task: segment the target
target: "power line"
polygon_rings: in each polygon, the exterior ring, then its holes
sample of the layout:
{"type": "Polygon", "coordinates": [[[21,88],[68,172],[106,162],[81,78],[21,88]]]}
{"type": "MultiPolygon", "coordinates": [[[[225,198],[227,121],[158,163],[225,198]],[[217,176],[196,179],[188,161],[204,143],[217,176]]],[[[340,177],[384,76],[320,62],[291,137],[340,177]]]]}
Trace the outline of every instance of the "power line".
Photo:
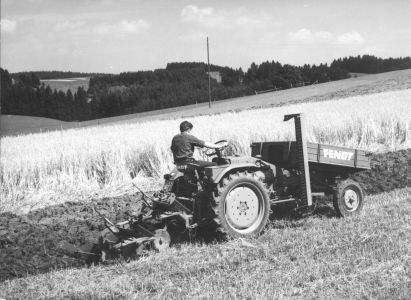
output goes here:
{"type": "Polygon", "coordinates": [[[208,68],[208,85],[209,101],[209,108],[211,108],[211,76],[210,69],[209,52],[209,40],[207,35],[207,52],[208,68]]]}

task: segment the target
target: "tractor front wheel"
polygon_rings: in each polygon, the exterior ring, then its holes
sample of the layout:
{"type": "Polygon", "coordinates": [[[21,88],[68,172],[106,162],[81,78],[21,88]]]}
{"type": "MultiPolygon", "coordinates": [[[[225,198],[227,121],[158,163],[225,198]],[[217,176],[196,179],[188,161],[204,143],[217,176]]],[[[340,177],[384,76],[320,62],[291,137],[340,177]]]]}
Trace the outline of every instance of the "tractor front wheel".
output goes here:
{"type": "Polygon", "coordinates": [[[253,173],[244,172],[230,175],[222,180],[218,187],[218,196],[215,197],[214,210],[216,217],[215,221],[220,225],[222,230],[231,236],[235,237],[248,236],[255,236],[261,233],[265,227],[269,216],[270,206],[269,197],[264,185],[253,173]]]}
{"type": "Polygon", "coordinates": [[[343,217],[358,213],[362,210],[364,198],[364,193],[360,185],[356,182],[350,179],[342,181],[336,186],[334,193],[334,197],[333,201],[334,207],[338,216],[343,217]]]}

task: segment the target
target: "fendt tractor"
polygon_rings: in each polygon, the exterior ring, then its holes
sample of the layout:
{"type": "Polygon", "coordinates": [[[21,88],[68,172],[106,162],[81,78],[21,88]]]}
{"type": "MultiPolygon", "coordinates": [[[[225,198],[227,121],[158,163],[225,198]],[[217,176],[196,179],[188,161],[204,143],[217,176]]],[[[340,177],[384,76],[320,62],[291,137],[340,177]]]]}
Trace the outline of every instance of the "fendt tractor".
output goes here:
{"type": "Polygon", "coordinates": [[[301,211],[311,211],[319,199],[332,201],[337,215],[343,217],[358,213],[363,208],[364,192],[360,185],[351,179],[350,174],[370,168],[369,153],[359,150],[307,142],[303,114],[293,114],[284,116],[284,122],[294,118],[296,141],[261,142],[251,143],[251,156],[223,156],[222,152],[229,144],[224,140],[216,143],[224,146],[219,150],[208,150],[206,154],[212,158],[214,165],[202,167],[194,163],[176,165],[172,173],[164,175],[165,182],[162,190],[150,195],[143,192],[140,188],[136,187],[142,195],[141,210],[131,213],[128,220],[115,224],[104,218],[107,229],[102,232],[94,251],[96,256],[103,261],[111,257],[121,255],[125,256],[138,255],[149,246],[159,250],[169,247],[170,242],[182,232],[193,234],[198,232],[210,230],[220,231],[231,237],[246,237],[259,235],[267,225],[270,213],[281,205],[293,203],[292,208],[301,211]]]}

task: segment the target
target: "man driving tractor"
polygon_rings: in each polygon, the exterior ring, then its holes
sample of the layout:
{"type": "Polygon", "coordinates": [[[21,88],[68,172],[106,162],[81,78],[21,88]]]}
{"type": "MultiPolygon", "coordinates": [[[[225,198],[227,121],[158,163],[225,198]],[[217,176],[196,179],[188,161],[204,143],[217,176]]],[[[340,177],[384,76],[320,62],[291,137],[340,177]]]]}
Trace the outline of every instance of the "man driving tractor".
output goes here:
{"type": "Polygon", "coordinates": [[[183,121],[180,125],[180,134],[175,135],[172,140],[171,148],[173,155],[175,164],[179,164],[194,163],[204,167],[207,166],[215,165],[215,163],[206,161],[196,160],[193,158],[194,148],[195,146],[203,148],[204,147],[212,149],[220,149],[224,147],[224,145],[219,145],[201,140],[194,136],[190,134],[193,127],[193,124],[187,121],[183,121]]]}

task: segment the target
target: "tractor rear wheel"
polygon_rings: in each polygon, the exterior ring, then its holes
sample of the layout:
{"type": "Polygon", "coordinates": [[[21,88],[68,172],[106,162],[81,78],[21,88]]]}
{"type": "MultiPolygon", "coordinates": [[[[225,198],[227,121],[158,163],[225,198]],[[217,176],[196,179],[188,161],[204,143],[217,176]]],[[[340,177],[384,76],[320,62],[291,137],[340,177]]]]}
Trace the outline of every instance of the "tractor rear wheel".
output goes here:
{"type": "Polygon", "coordinates": [[[350,179],[342,181],[336,186],[334,193],[334,197],[333,202],[335,210],[338,216],[343,217],[358,213],[362,210],[364,198],[364,193],[360,185],[356,182],[350,179]]]}
{"type": "Polygon", "coordinates": [[[264,185],[253,173],[244,172],[230,175],[222,180],[218,187],[218,195],[215,199],[213,209],[216,216],[215,220],[221,227],[224,232],[234,237],[255,236],[261,233],[265,227],[269,216],[270,206],[269,197],[264,185]]]}

